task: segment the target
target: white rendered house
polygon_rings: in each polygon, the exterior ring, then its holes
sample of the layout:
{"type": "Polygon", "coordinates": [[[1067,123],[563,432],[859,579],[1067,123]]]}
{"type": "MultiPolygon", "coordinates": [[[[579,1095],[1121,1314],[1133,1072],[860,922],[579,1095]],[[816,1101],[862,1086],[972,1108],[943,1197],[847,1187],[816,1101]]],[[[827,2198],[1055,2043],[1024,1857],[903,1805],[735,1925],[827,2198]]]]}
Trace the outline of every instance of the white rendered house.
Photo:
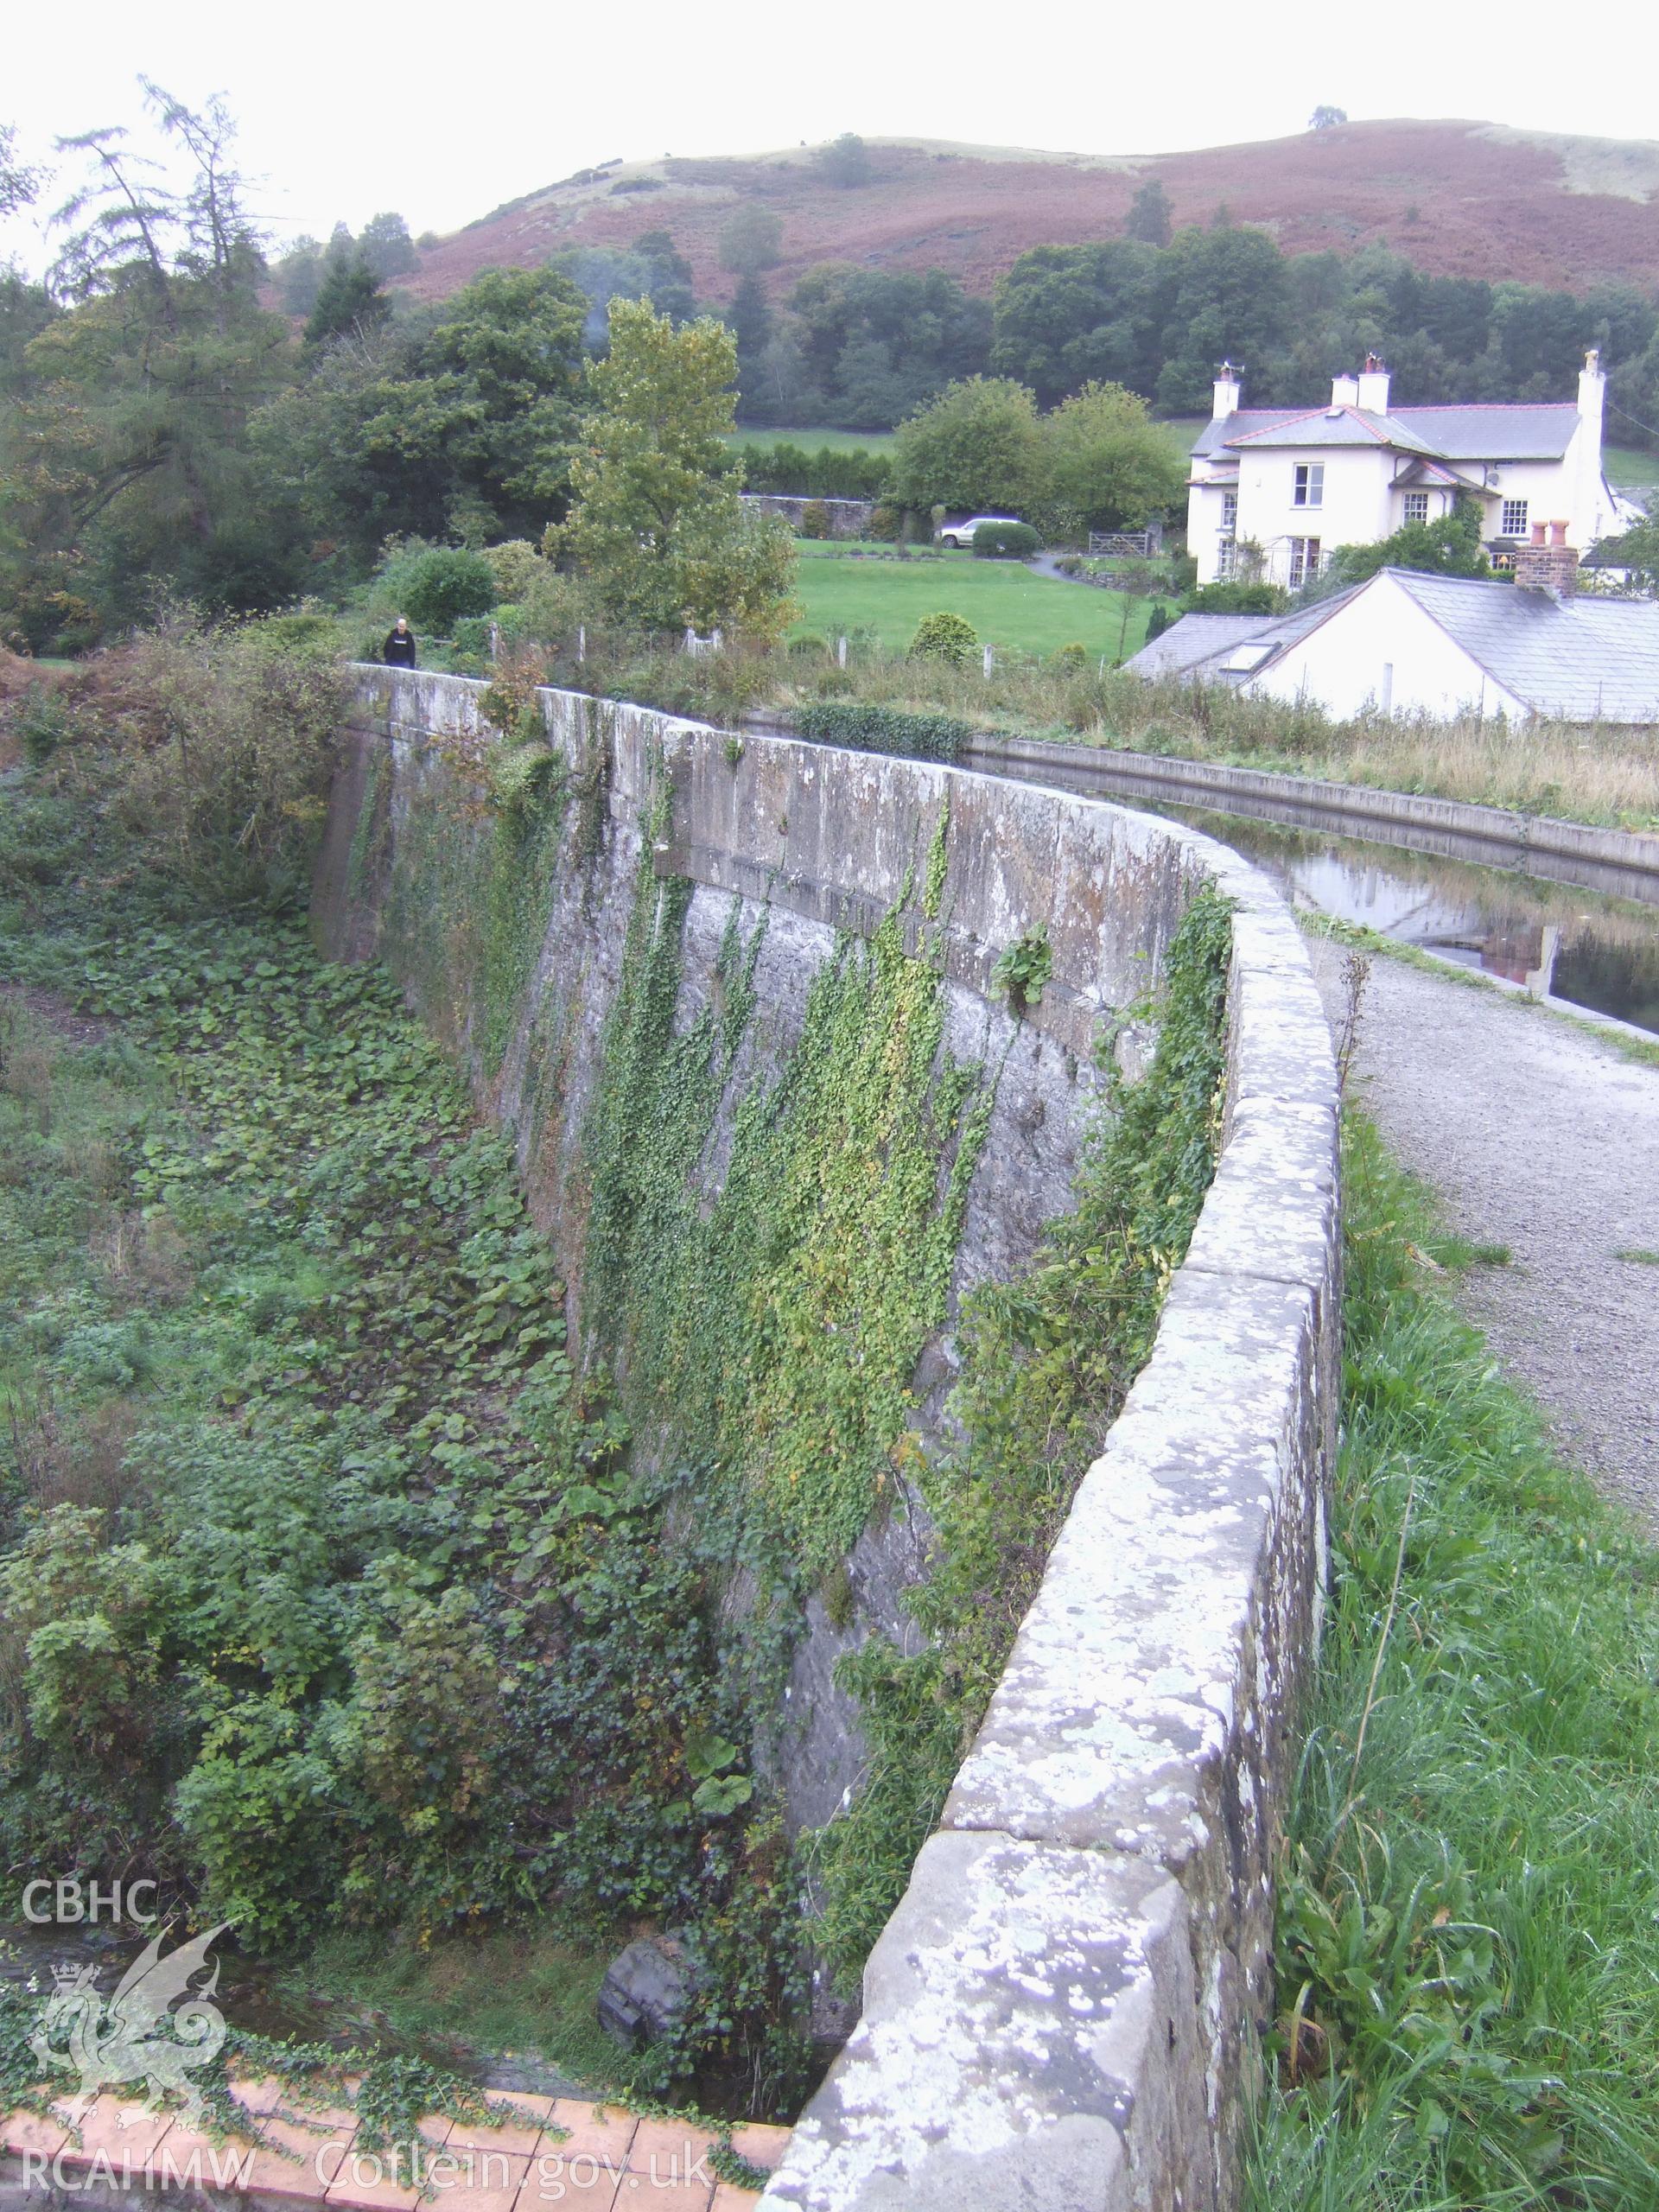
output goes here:
{"type": "Polygon", "coordinates": [[[1380,543],[1407,523],[1438,520],[1462,495],[1479,502],[1483,541],[1496,567],[1505,568],[1537,524],[1564,524],[1568,543],[1586,549],[1624,522],[1604,473],[1601,446],[1605,381],[1597,351],[1586,354],[1576,404],[1506,404],[1389,408],[1389,371],[1373,355],[1358,375],[1335,378],[1329,406],[1307,410],[1243,410],[1239,372],[1224,362],[1215,383],[1214,416],[1192,446],[1187,541],[1202,584],[1247,574],[1295,588],[1340,545],[1380,543]]]}

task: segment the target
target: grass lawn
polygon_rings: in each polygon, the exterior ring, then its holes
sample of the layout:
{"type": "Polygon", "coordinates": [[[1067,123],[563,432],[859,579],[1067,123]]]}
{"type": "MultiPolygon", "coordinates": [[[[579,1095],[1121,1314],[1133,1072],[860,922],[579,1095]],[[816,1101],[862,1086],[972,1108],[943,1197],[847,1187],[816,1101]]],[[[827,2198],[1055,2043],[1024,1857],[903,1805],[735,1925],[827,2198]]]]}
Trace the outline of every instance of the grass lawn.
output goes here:
{"type": "Polygon", "coordinates": [[[1608,478],[1614,484],[1640,485],[1659,483],[1659,451],[1605,445],[1603,450],[1604,469],[1608,478]]]}
{"type": "Polygon", "coordinates": [[[982,643],[1046,655],[1074,640],[1109,660],[1134,652],[1143,641],[1153,601],[1137,598],[1125,602],[1124,595],[1037,574],[1019,563],[976,560],[970,553],[946,554],[933,561],[836,557],[820,543],[802,542],[796,594],[804,612],[791,635],[817,634],[830,639],[861,629],[872,632],[887,649],[906,648],[922,617],[940,610],[961,614],[973,625],[982,643]]]}
{"type": "Polygon", "coordinates": [[[825,447],[837,451],[861,449],[872,452],[885,451],[893,443],[893,433],[879,431],[851,431],[830,429],[801,429],[764,426],[740,426],[728,436],[728,444],[740,448],[787,442],[812,452],[825,447]]]}

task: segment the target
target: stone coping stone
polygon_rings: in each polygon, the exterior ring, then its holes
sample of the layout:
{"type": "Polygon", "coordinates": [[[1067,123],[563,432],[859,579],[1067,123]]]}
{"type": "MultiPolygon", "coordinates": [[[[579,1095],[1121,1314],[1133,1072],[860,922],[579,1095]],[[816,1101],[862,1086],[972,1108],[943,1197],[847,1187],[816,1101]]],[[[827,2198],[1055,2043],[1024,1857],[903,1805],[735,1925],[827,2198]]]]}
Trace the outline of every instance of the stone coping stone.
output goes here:
{"type": "Polygon", "coordinates": [[[1219,1789],[1216,1769],[1238,1758],[1236,1732],[1247,1709],[1239,1679],[1268,1526],[1301,1443],[1296,1414],[1309,1391],[1318,1332],[1312,1294],[1295,1284],[1214,1277],[1183,1268],[1171,1287],[1160,1329],[1159,1357],[1143,1370],[1110,1433],[1108,1449],[1084,1476],[976,1738],[946,1803],[945,1826],[1154,1856],[1173,1872],[1210,1840],[1219,1789]]]}
{"type": "MultiPolygon", "coordinates": [[[[867,1967],[864,2015],[792,2139],[786,2166],[767,2187],[766,2206],[892,2208],[946,2205],[973,2212],[1077,2212],[1125,2201],[1137,2167],[1168,2168],[1155,2147],[1166,2139],[1186,2140],[1208,2162],[1203,2083],[1176,2024],[1192,2009],[1194,1963],[1185,1898],[1179,1883],[1147,1859],[943,1829],[923,1847],[908,1889],[867,1967]]],[[[1199,2201],[1179,2193],[1147,2200],[1172,2206],[1199,2201]]]]}
{"type": "MultiPolygon", "coordinates": [[[[247,2109],[247,2139],[214,2139],[191,2129],[176,2112],[102,2094],[83,2111],[62,2098],[46,2113],[16,2110],[0,2123],[0,2202],[29,2205],[74,2196],[134,2207],[142,2202],[247,2206],[254,2212],[297,2212],[322,2205],[353,2212],[531,2212],[577,2206],[588,2212],[659,2205],[667,2212],[737,2212],[759,2202],[759,2191],[718,2179],[708,2162],[720,2139],[704,2125],[632,2113],[620,2106],[578,2099],[491,2093],[492,2126],[430,2113],[418,2124],[418,2145],[378,2153],[358,2150],[359,2116],[352,2107],[308,2103],[289,2085],[270,2077],[233,2083],[232,2095],[247,2109]]],[[[731,2130],[732,2147],[753,2167],[770,2171],[780,2159],[790,2130],[750,2124],[731,2130]]]]}

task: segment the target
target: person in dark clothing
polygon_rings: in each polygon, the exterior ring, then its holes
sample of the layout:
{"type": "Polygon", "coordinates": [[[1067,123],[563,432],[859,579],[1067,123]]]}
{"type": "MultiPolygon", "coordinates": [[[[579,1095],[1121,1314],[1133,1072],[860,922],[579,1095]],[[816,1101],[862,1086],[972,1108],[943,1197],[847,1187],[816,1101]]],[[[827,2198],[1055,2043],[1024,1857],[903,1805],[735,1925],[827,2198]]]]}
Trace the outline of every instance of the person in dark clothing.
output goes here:
{"type": "Polygon", "coordinates": [[[383,659],[387,665],[415,668],[416,664],[416,640],[404,616],[400,615],[386,638],[383,650],[383,659]]]}

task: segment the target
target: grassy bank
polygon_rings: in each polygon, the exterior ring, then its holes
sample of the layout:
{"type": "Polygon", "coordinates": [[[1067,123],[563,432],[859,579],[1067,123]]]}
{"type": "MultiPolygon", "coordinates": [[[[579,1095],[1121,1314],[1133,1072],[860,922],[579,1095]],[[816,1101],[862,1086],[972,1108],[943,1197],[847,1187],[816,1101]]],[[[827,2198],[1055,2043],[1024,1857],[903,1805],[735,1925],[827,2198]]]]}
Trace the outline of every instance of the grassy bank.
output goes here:
{"type": "Polygon", "coordinates": [[[1461,2212],[1461,2208],[1648,2208],[1659,2167],[1659,1554],[1553,1456],[1536,1415],[1452,1307],[1434,1267],[1467,1265],[1475,1255],[1440,1235],[1427,1195],[1392,1163],[1369,1122],[1351,1115],[1345,1141],[1346,1343],[1344,1439],[1333,1516],[1333,1595],[1281,1881],[1274,2081],[1262,2112],[1246,2200],[1249,2212],[1461,2212]]]}

